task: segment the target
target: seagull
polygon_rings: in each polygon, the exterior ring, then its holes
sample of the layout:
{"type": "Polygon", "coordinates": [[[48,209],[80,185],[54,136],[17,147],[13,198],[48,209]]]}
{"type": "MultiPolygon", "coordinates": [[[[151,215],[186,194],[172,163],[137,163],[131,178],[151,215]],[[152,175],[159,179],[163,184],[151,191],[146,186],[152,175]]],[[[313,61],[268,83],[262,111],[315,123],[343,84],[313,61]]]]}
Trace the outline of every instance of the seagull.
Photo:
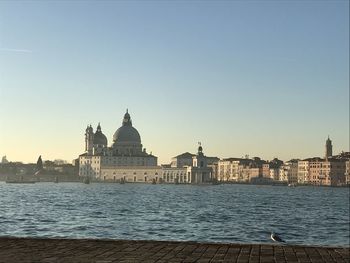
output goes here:
{"type": "Polygon", "coordinates": [[[271,237],[272,240],[276,242],[285,243],[285,241],[280,238],[276,233],[272,232],[270,237],[271,237]]]}

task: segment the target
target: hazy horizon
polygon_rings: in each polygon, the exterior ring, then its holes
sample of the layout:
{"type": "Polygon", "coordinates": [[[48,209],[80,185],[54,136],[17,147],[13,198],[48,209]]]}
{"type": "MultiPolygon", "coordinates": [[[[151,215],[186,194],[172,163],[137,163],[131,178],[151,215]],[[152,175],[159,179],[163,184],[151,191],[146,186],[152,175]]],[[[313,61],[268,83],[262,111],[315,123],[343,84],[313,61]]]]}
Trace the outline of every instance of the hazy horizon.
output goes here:
{"type": "Polygon", "coordinates": [[[184,152],[196,153],[198,141],[202,143],[204,154],[221,158],[249,156],[270,160],[276,157],[285,161],[294,158],[323,157],[325,141],[329,135],[333,143],[333,154],[349,150],[349,1],[269,2],[209,1],[180,2],[176,1],[118,2],[109,1],[89,2],[21,2],[1,1],[0,6],[0,126],[0,156],[6,155],[9,161],[35,162],[40,154],[44,160],[62,159],[70,162],[85,151],[84,135],[86,126],[90,123],[95,130],[99,121],[110,146],[114,132],[121,126],[123,115],[128,107],[135,128],[139,131],[143,147],[157,156],[159,164],[169,163],[171,158],[184,152]]]}

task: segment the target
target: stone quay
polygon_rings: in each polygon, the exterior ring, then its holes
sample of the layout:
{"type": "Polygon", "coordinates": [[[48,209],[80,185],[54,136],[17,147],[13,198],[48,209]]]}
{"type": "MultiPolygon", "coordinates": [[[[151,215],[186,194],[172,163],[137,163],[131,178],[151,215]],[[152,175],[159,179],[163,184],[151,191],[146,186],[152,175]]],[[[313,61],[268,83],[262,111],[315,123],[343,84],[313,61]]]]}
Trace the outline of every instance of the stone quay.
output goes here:
{"type": "Polygon", "coordinates": [[[94,263],[135,262],[142,262],[146,263],[157,262],[199,262],[203,263],[208,262],[224,262],[241,263],[245,262],[254,263],[284,262],[305,263],[309,262],[314,263],[329,262],[350,262],[350,247],[332,247],[312,246],[290,245],[268,244],[233,244],[186,242],[162,241],[110,240],[88,239],[28,238],[0,237],[0,263],[7,263],[17,262],[26,263],[35,263],[39,262],[48,263],[81,263],[85,262],[94,263]]]}

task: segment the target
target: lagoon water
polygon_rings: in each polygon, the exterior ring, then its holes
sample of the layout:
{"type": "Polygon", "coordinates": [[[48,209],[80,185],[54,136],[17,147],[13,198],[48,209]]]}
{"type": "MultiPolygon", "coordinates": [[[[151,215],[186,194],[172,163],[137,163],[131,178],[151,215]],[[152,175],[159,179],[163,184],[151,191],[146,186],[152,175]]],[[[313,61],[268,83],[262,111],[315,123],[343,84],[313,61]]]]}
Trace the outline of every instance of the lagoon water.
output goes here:
{"type": "Polygon", "coordinates": [[[318,245],[333,245],[348,246],[350,241],[349,234],[349,188],[301,187],[241,185],[217,185],[203,186],[181,185],[122,184],[107,184],[99,183],[93,184],[69,183],[6,184],[1,181],[0,186],[0,236],[35,237],[53,237],[156,240],[187,240],[207,242],[270,243],[270,231],[278,232],[281,237],[291,244],[318,245]]]}

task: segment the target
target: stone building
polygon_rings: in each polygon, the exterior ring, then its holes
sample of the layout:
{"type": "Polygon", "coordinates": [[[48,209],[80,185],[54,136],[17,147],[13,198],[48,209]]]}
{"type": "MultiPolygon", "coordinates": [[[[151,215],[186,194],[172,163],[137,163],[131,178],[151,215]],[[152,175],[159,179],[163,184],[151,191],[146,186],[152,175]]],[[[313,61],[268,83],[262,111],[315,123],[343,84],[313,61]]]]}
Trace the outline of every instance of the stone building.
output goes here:
{"type": "Polygon", "coordinates": [[[274,158],[273,160],[269,162],[270,175],[270,179],[274,180],[275,181],[279,181],[280,179],[280,169],[283,164],[283,161],[279,160],[278,158],[274,158]]]}
{"type": "Polygon", "coordinates": [[[227,158],[219,161],[218,164],[217,179],[220,181],[239,181],[240,173],[240,171],[239,166],[244,162],[248,163],[248,159],[236,158],[227,158]]]}
{"type": "Polygon", "coordinates": [[[310,157],[309,159],[305,159],[301,160],[298,161],[298,181],[297,179],[298,184],[308,184],[309,182],[309,165],[310,157]]]}
{"type": "Polygon", "coordinates": [[[193,161],[193,156],[195,156],[195,154],[192,154],[188,152],[186,152],[182,154],[176,156],[171,159],[171,167],[178,167],[191,166],[193,161]]]}
{"type": "Polygon", "coordinates": [[[298,161],[298,183],[301,184],[324,185],[331,186],[338,186],[346,184],[346,163],[350,158],[350,152],[342,152],[337,155],[332,156],[332,142],[328,136],[325,146],[325,158],[314,157],[298,161]]]}
{"type": "Polygon", "coordinates": [[[208,158],[210,162],[215,159],[209,157],[209,158],[204,155],[202,146],[199,145],[197,154],[192,154],[187,152],[179,155],[173,158],[170,165],[162,166],[162,182],[168,183],[183,184],[181,183],[195,184],[210,183],[213,179],[213,169],[208,164],[208,158]]]}
{"type": "Polygon", "coordinates": [[[83,177],[89,177],[95,180],[115,182],[119,182],[170,183],[185,183],[198,184],[211,182],[212,178],[212,168],[207,164],[219,158],[213,157],[206,157],[203,153],[203,147],[199,145],[197,154],[191,154],[187,152],[172,158],[171,165],[162,166],[158,166],[157,161],[157,157],[146,152],[146,149],[142,148],[140,133],[133,127],[130,115],[127,110],[124,116],[121,127],[114,133],[112,146],[108,147],[107,137],[102,132],[100,124],[98,124],[95,134],[91,125],[86,128],[85,139],[85,152],[79,156],[79,175],[83,177]]]}
{"type": "Polygon", "coordinates": [[[329,157],[326,159],[324,159],[317,157],[302,160],[298,162],[298,183],[303,184],[321,185],[332,186],[336,186],[345,185],[346,181],[345,170],[346,172],[346,164],[345,160],[329,157]]]}
{"type": "Polygon", "coordinates": [[[293,159],[291,160],[286,162],[282,165],[280,166],[279,173],[279,181],[291,183],[297,183],[298,179],[298,160],[293,159]]]}
{"type": "Polygon", "coordinates": [[[156,179],[159,172],[160,168],[157,164],[157,157],[146,152],[146,148],[142,149],[141,138],[137,130],[133,127],[130,115],[127,110],[124,116],[121,127],[117,129],[113,136],[113,142],[110,148],[108,147],[107,138],[102,132],[100,124],[98,124],[95,134],[91,125],[87,127],[85,135],[85,152],[79,156],[79,175],[85,177],[90,177],[99,180],[110,180],[114,181],[126,178],[130,181],[136,181],[145,180],[145,174],[147,174],[146,178],[156,179]]]}
{"type": "Polygon", "coordinates": [[[262,177],[266,178],[270,178],[270,172],[269,163],[257,157],[252,158],[254,159],[244,158],[229,158],[218,161],[217,170],[217,180],[221,181],[244,182],[248,182],[255,178],[262,177]]]}
{"type": "Polygon", "coordinates": [[[345,177],[346,185],[350,186],[350,160],[347,160],[345,163],[346,167],[345,170],[345,177]]]}

